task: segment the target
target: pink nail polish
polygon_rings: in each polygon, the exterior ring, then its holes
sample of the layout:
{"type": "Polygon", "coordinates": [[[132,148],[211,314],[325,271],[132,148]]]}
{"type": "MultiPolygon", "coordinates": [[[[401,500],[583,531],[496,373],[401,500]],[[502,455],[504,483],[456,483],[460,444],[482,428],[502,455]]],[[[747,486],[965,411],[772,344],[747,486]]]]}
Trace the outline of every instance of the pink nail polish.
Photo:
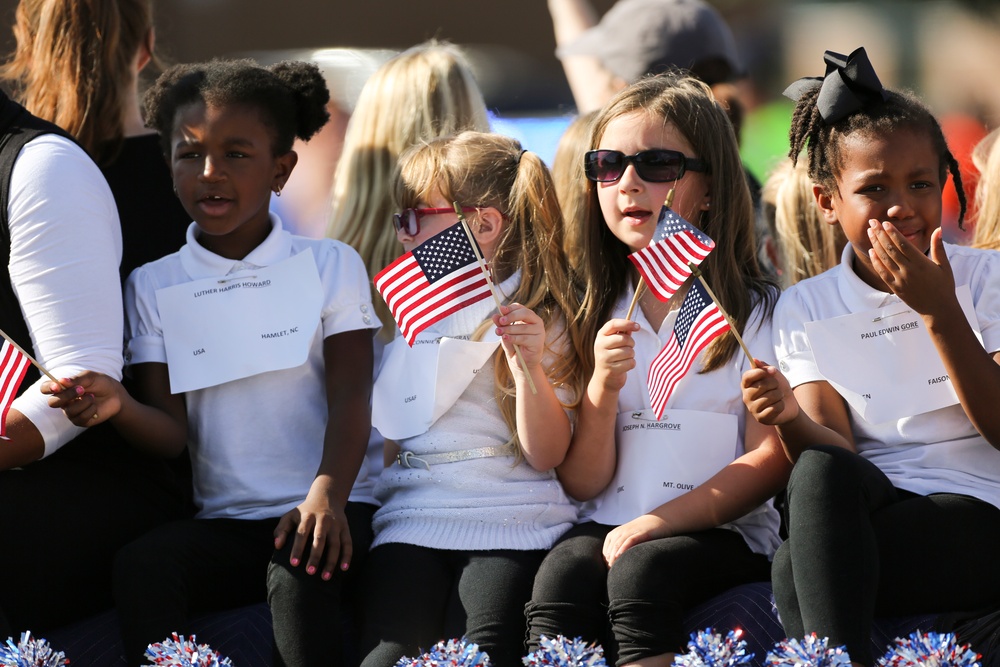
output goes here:
{"type": "Polygon", "coordinates": [[[75,393],[78,395],[83,395],[85,391],[83,387],[78,385],[75,388],[75,393]]]}
{"type": "Polygon", "coordinates": [[[298,566],[299,564],[299,559],[295,558],[291,558],[290,561],[291,565],[294,566],[298,566]]]}
{"type": "Polygon", "coordinates": [[[307,573],[311,575],[315,574],[316,570],[315,566],[310,566],[308,567],[307,568],[307,573]]]}

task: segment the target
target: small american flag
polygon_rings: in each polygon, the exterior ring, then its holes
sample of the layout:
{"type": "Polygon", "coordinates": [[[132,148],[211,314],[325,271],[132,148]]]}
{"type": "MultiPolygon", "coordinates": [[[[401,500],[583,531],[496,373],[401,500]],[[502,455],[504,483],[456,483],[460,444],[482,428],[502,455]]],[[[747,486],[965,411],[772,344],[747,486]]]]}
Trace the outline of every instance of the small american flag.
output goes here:
{"type": "Polygon", "coordinates": [[[729,330],[729,324],[700,281],[696,281],[691,286],[683,301],[670,338],[650,366],[647,382],[652,406],[658,420],[663,412],[673,390],[688,371],[696,358],[715,338],[729,330]]]}
{"type": "Polygon", "coordinates": [[[479,263],[469,238],[460,221],[406,253],[375,276],[374,284],[386,302],[407,343],[411,346],[419,333],[445,317],[492,295],[490,285],[479,263]]]}
{"type": "Polygon", "coordinates": [[[6,417],[12,403],[16,397],[18,389],[26,373],[29,363],[29,358],[8,340],[4,338],[0,354],[0,438],[7,439],[6,432],[6,417]]]}
{"type": "Polygon", "coordinates": [[[656,229],[650,243],[647,247],[630,254],[629,258],[637,268],[652,292],[662,301],[668,301],[677,290],[692,273],[689,264],[699,265],[715,246],[714,241],[665,205],[661,210],[656,229]]]}

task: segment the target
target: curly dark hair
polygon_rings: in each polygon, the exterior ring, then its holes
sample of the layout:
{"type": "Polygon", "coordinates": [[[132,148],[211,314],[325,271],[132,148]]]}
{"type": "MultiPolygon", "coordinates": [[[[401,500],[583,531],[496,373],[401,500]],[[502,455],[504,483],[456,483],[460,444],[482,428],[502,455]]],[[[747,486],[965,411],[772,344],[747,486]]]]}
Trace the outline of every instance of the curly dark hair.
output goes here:
{"type": "Polygon", "coordinates": [[[943,186],[948,173],[952,175],[960,206],[958,226],[962,228],[967,205],[958,162],[949,149],[940,124],[929,109],[915,96],[907,92],[887,90],[886,100],[867,104],[861,109],[833,123],[825,122],[816,105],[819,88],[805,92],[798,100],[794,110],[789,134],[790,146],[789,156],[794,164],[805,149],[809,176],[828,192],[836,192],[836,180],[842,168],[841,138],[857,132],[869,136],[880,136],[901,128],[906,128],[918,132],[927,132],[940,158],[940,177],[943,186]]]}
{"type": "Polygon", "coordinates": [[[202,63],[176,65],[165,71],[145,94],[143,104],[147,126],[159,132],[164,155],[170,155],[170,139],[177,110],[185,105],[199,101],[209,106],[242,105],[259,109],[264,123],[274,131],[273,152],[280,156],[291,150],[295,137],[308,141],[330,118],[327,107],[330,97],[325,79],[316,65],[298,61],[283,61],[264,68],[248,58],[233,60],[214,60],[202,63]]]}

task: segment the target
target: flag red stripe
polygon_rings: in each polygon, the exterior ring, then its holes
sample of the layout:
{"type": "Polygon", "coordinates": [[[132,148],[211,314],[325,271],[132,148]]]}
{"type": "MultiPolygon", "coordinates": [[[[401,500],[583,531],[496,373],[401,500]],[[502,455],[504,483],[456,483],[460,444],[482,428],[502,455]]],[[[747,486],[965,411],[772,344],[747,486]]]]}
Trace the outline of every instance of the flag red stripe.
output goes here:
{"type": "Polygon", "coordinates": [[[5,339],[0,354],[0,437],[6,438],[6,417],[12,402],[16,397],[17,391],[26,373],[29,362],[28,357],[5,339]]]}

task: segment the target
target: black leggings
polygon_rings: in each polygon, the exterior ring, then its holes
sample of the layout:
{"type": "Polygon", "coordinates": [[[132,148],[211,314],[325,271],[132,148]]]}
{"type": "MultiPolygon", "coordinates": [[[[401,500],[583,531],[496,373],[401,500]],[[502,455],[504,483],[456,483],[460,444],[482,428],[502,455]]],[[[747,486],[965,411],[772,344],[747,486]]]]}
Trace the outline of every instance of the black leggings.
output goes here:
{"type": "MultiPolygon", "coordinates": [[[[192,519],[163,525],[121,549],[114,563],[114,593],[120,619],[126,660],[129,665],[145,664],[144,654],[147,644],[168,638],[172,632],[190,634],[190,620],[194,613],[228,609],[266,601],[269,586],[272,600],[280,601],[275,610],[275,665],[340,664],[342,630],[336,613],[319,613],[329,608],[329,594],[338,599],[343,580],[360,568],[353,567],[345,573],[337,569],[330,582],[323,582],[317,574],[307,578],[289,573],[287,565],[291,540],[281,552],[275,552],[273,534],[278,518],[258,520],[224,519],[192,519]],[[318,633],[324,645],[320,655],[309,658],[309,649],[315,642],[307,642],[293,651],[282,650],[292,642],[318,633]],[[299,602],[307,603],[310,616],[295,619],[288,616],[288,608],[299,602]]],[[[346,511],[353,535],[365,535],[364,517],[370,521],[373,508],[363,505],[360,514],[354,504],[349,502],[346,511]]],[[[355,542],[355,559],[362,557],[368,540],[363,537],[355,542]]],[[[308,551],[297,570],[303,570],[308,551]]],[[[210,643],[208,636],[198,639],[210,643]]]]}
{"type": "Polygon", "coordinates": [[[604,538],[614,528],[590,522],[575,526],[557,543],[543,562],[536,578],[531,602],[526,607],[529,629],[529,650],[537,649],[540,636],[582,637],[587,642],[600,642],[610,663],[616,657],[619,665],[667,653],[683,651],[688,638],[683,626],[683,615],[698,604],[736,585],[767,579],[769,565],[766,557],[752,552],[738,533],[727,529],[718,529],[646,542],[628,549],[608,570],[602,554],[604,538]]]}
{"type": "Polygon", "coordinates": [[[978,499],[954,494],[919,495],[896,489],[882,471],[861,456],[837,447],[819,447],[803,452],[794,467],[788,488],[787,511],[789,538],[779,549],[773,562],[772,579],[777,606],[787,636],[801,638],[810,631],[829,638],[831,645],[845,645],[853,661],[872,665],[871,636],[873,617],[979,609],[1000,602],[1000,573],[995,562],[1000,546],[1000,509],[978,499]]]}
{"type": "Polygon", "coordinates": [[[505,550],[487,551],[448,551],[398,543],[376,546],[369,555],[365,575],[366,624],[362,646],[367,655],[361,667],[393,667],[402,656],[416,657],[441,640],[465,637],[487,653],[495,667],[518,667],[525,653],[524,606],[530,596],[533,578],[546,552],[505,550]]]}

